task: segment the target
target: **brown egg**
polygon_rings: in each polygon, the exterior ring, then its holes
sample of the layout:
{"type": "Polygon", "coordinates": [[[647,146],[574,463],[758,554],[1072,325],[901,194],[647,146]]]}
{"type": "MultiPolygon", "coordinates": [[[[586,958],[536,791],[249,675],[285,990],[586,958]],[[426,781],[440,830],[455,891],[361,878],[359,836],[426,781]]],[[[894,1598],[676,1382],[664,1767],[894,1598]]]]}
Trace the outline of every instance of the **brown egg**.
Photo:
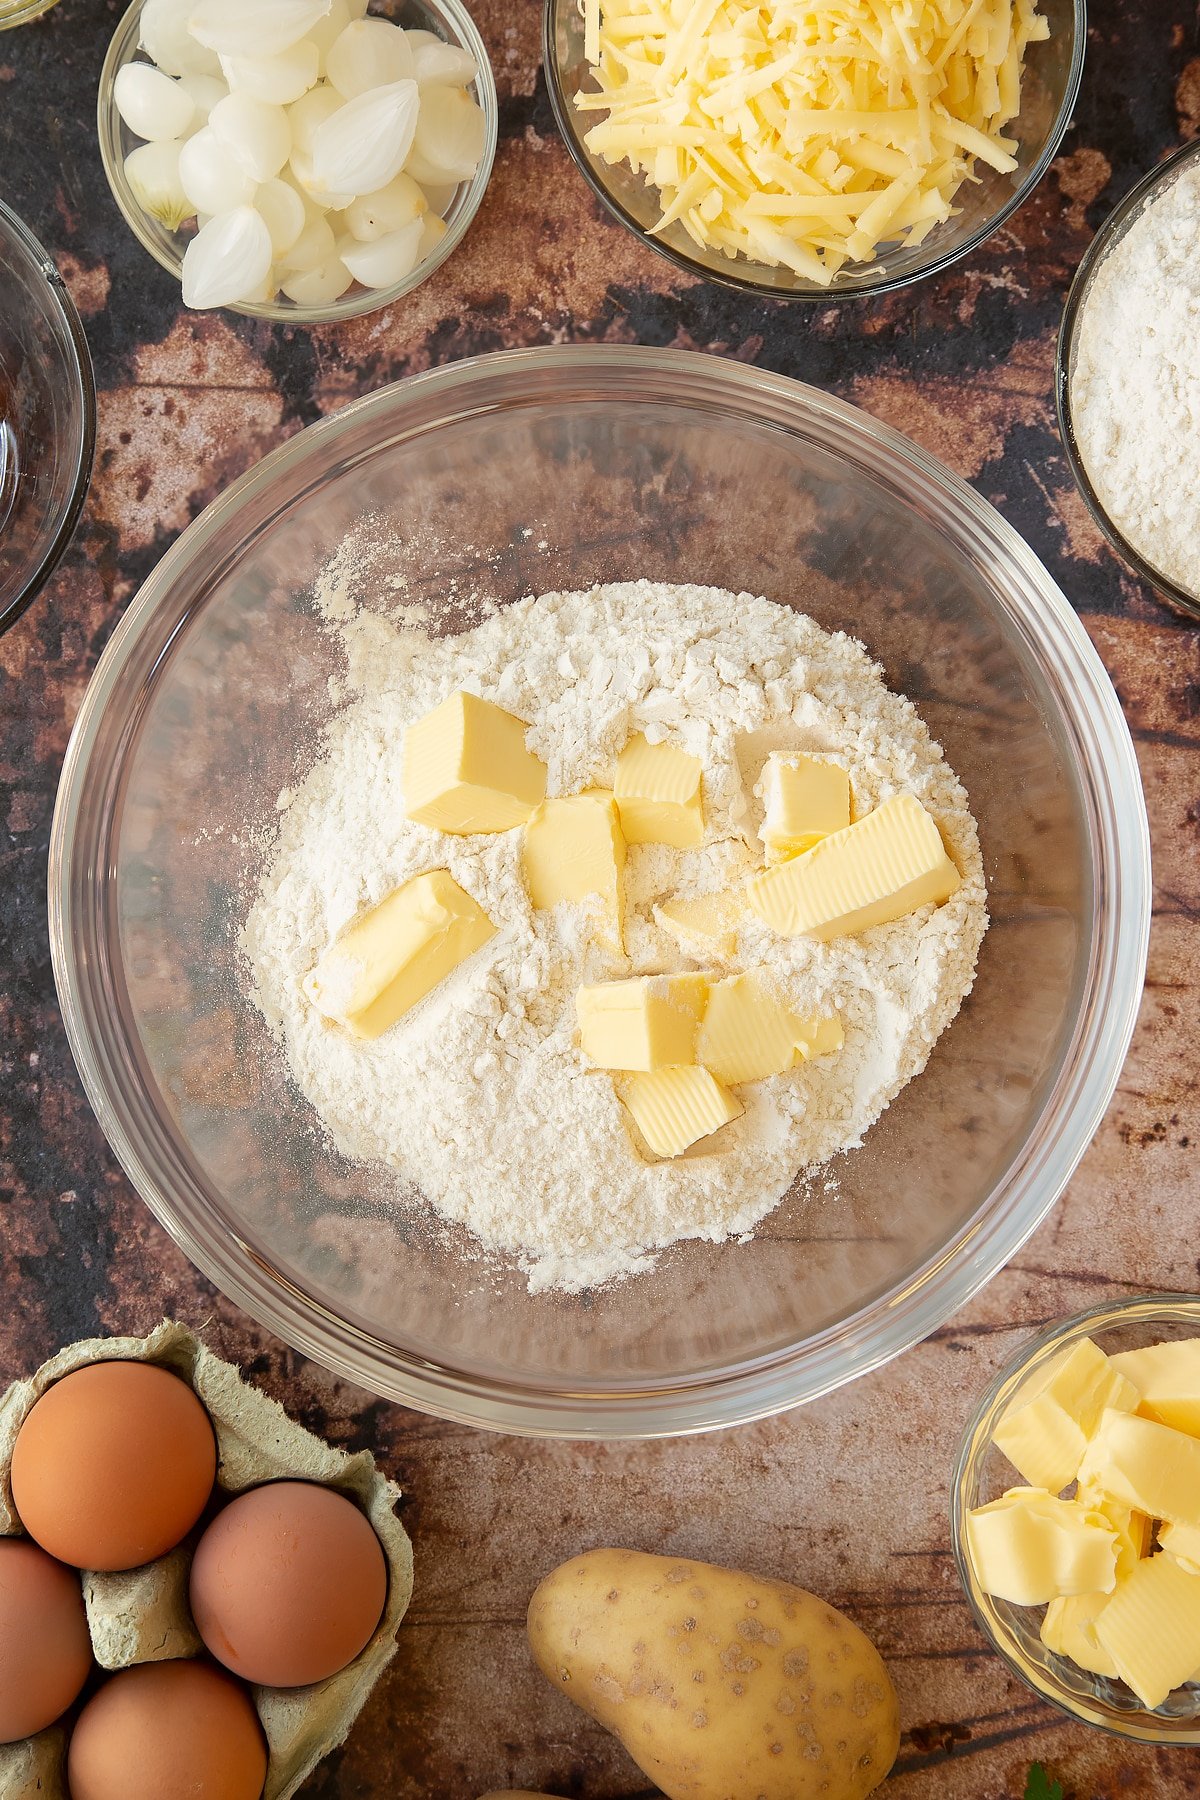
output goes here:
{"type": "Polygon", "coordinates": [[[173,1549],[197,1521],[211,1493],[216,1471],[216,1445],[209,1417],[191,1388],[174,1374],[150,1363],[114,1361],[88,1365],[62,1378],[35,1404],[17,1435],[12,1458],[11,1485],[17,1512],[30,1535],[55,1558],[80,1568],[112,1572],[136,1567],[173,1549]]]}
{"type": "Polygon", "coordinates": [[[268,1757],[264,1735],[250,1696],[238,1682],[206,1662],[188,1660],[137,1665],[113,1676],[85,1706],[72,1733],[68,1756],[68,1782],[71,1800],[183,1800],[259,1800],[266,1777],[268,1757]]]}
{"type": "Polygon", "coordinates": [[[47,1728],[70,1707],[82,1689],[93,1662],[79,1575],[24,1538],[0,1539],[0,1743],[11,1743],[47,1728]]]}
{"type": "Polygon", "coordinates": [[[197,1629],[211,1654],[244,1679],[267,1686],[295,1687],[321,1680],[345,1667],[367,1645],[381,1617],[387,1593],[387,1569],[381,1545],[363,1512],[351,1501],[330,1488],[287,1480],[250,1490],[233,1501],[211,1524],[198,1545],[191,1573],[190,1601],[197,1629]]]}

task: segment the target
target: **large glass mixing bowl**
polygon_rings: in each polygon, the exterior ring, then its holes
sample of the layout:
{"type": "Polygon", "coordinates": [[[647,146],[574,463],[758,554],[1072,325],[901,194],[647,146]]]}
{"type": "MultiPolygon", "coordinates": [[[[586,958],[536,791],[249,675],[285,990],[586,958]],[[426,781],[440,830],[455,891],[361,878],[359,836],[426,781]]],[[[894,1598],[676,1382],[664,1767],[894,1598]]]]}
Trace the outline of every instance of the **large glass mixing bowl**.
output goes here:
{"type": "Polygon", "coordinates": [[[796,1405],[883,1362],[937,1327],[1011,1256],[1059,1196],[1110,1100],[1138,1010],[1151,906],[1147,825],[1135,758],[1114,690],[1069,605],[1024,542],[979,497],[897,433],[817,391],[727,360],[643,349],[591,347],[517,351],[443,368],[373,394],[289,441],[213,504],[166,555],[128,609],[90,684],[67,755],[50,847],[50,927],[59,991],[74,1052],[105,1133],[137,1189],[190,1256],[222,1289],[291,1345],[388,1398],[473,1424],[533,1434],[604,1437],[665,1434],[729,1425],[796,1405]],[[366,513],[377,515],[377,605],[432,598],[454,629],[477,618],[477,601],[632,577],[709,583],[763,594],[859,635],[920,710],[966,785],[981,832],[993,913],[974,992],[931,1059],[816,1201],[795,1190],[747,1243],[678,1245],[654,1272],[584,1297],[529,1296],[519,1270],[470,1262],[418,1204],[397,1205],[391,1175],[345,1162],[329,1147],[247,996],[236,944],[264,834],[328,714],[341,656],[311,602],[314,582],[335,548],[366,513]]]}

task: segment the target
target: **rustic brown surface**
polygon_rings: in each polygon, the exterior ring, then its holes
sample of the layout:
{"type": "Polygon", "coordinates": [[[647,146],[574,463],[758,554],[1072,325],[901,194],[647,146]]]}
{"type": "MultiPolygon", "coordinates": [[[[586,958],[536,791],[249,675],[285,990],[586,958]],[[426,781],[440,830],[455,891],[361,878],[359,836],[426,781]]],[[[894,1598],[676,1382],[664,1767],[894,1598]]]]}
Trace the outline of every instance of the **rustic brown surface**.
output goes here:
{"type": "Polygon", "coordinates": [[[800,1579],[849,1609],[877,1640],[897,1678],[906,1732],[891,1792],[907,1800],[1020,1800],[1030,1760],[1042,1758],[1073,1800],[1181,1800],[1200,1791],[1200,1754],[1122,1745],[1072,1725],[1033,1699],[986,1650],[967,1614],[948,1553],[947,1472],[972,1398],[1030,1325],[1117,1293],[1200,1287],[1192,1171],[1196,1138],[1200,764],[1200,637],[1117,565],[1075,494],[1055,436],[1050,395],[1055,331],[1068,278],[1109,204],[1170,146],[1200,132],[1200,20],[1188,0],[1095,0],[1081,111],[1051,174],[1021,214],[975,257],[938,280],[881,301],[800,313],[689,284],[599,214],[556,139],[537,69],[539,22],[534,0],[478,5],[502,92],[502,149],[487,204],[464,248],[407,306],[338,330],[294,331],[181,314],[177,292],[127,234],[103,185],[91,121],[95,77],[117,10],[94,0],[65,0],[45,21],[0,38],[0,188],[58,256],[89,328],[101,392],[97,475],[84,527],[47,593],[0,646],[0,1194],[5,1228],[0,1380],[20,1374],[72,1337],[144,1330],[165,1313],[188,1320],[310,1425],[347,1447],[369,1444],[407,1489],[406,1521],[417,1543],[417,1592],[394,1667],[347,1745],[304,1790],[315,1797],[470,1797],[511,1782],[602,1800],[646,1794],[645,1782],[611,1740],[546,1687],[530,1665],[521,1624],[535,1582],[557,1559],[604,1541],[718,1557],[800,1579]],[[285,436],[367,388],[470,351],[564,339],[673,343],[737,356],[829,387],[914,436],[978,486],[1023,531],[1076,604],[1124,699],[1145,777],[1156,856],[1155,922],[1143,1019],[1112,1111],[1062,1204],[1018,1258],[964,1314],[895,1365],[791,1418],[691,1443],[593,1448],[493,1439],[380,1404],[293,1355],[214,1293],[173,1247],[117,1171],[75,1078],[53,994],[44,907],[46,849],[59,764],[88,674],[139,579],[216,490],[285,436]]]}

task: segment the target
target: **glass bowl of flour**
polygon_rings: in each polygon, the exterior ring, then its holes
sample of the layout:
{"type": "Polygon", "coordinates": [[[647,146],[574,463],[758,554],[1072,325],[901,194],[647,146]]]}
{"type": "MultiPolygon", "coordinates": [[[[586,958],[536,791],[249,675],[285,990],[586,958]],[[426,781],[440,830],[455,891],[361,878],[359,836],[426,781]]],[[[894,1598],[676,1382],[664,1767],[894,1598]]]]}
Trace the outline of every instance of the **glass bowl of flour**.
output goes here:
{"type": "Polygon", "coordinates": [[[1059,336],[1055,383],[1060,431],[1074,477],[1093,517],[1111,544],[1137,574],[1183,610],[1200,617],[1200,257],[1200,144],[1193,143],[1174,153],[1141,180],[1112,212],[1089,248],[1072,285],[1059,336]]]}
{"type": "Polygon", "coordinates": [[[1069,606],[1025,544],[981,499],[898,434],[813,389],[721,359],[637,348],[552,347],[457,363],[371,395],[293,439],[222,496],[169,551],[127,611],[85,698],[64,768],[50,858],[51,937],[59,990],[77,1063],[111,1145],[145,1200],[201,1268],[247,1311],[301,1351],[390,1399],[483,1427],[566,1437],[660,1435],[726,1426],[798,1404],[892,1357],[937,1327],[1008,1259],[1052,1206],[1104,1114],[1128,1044],[1144,972],[1150,893],[1145,811],[1130,741],[1112,687],[1069,606]],[[518,832],[449,840],[405,818],[401,746],[405,724],[464,687],[520,716],[558,794],[601,780],[633,731],[674,738],[702,760],[708,832],[700,847],[635,846],[626,867],[628,973],[665,959],[654,907],[666,894],[737,885],[753,860],[755,774],[770,752],[791,747],[844,758],[860,808],[912,793],[933,813],[964,878],[948,903],[827,946],[776,948],[789,983],[844,1024],[844,1048],[741,1090],[742,1114],[670,1166],[639,1156],[606,1073],[583,1066],[573,1035],[575,982],[593,978],[597,936],[577,908],[532,913],[519,873],[518,832]],[[301,1007],[305,979],[331,936],[395,885],[442,865],[499,926],[493,940],[393,1029],[364,1047],[301,1007]]]}

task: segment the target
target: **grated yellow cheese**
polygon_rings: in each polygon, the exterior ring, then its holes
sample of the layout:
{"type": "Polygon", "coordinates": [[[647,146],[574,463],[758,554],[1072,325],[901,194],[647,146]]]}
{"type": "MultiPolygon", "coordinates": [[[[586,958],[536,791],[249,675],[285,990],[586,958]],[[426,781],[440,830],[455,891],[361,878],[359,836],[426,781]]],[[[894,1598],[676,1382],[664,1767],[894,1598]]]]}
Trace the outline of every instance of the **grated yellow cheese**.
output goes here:
{"type": "Polygon", "coordinates": [[[1050,34],[1035,0],[581,0],[586,57],[596,86],[575,96],[577,108],[607,114],[585,134],[587,147],[609,163],[625,162],[660,191],[662,207],[655,233],[679,225],[700,248],[785,267],[824,286],[848,262],[867,266],[883,248],[916,244],[954,213],[954,196],[981,163],[1000,172],[1014,171],[1016,144],[1003,130],[1018,114],[1026,46],[1050,34]]]}

